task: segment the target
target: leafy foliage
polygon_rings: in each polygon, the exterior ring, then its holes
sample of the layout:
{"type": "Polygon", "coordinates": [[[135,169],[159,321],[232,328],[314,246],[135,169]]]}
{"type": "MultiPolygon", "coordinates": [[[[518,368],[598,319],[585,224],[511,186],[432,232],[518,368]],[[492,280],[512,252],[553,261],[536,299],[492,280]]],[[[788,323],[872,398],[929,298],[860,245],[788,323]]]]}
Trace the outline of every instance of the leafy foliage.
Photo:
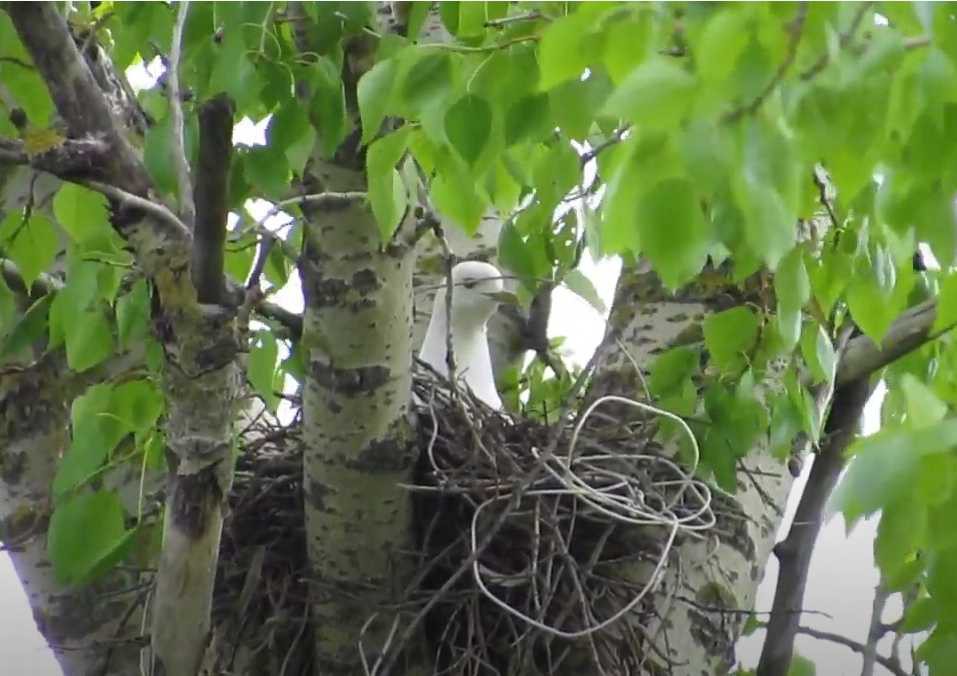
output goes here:
{"type": "MultiPolygon", "coordinates": [[[[957,506],[956,342],[947,332],[957,321],[957,282],[951,269],[957,244],[957,145],[957,22],[950,5],[545,3],[440,2],[439,16],[452,41],[419,40],[428,5],[412,5],[406,35],[380,34],[368,3],[305,3],[295,21],[284,3],[195,3],[189,11],[180,70],[186,96],[186,151],[195,167],[198,105],[222,91],[235,101],[237,119],[270,117],[265,145],[237,149],[230,177],[230,206],[243,217],[229,231],[225,271],[238,284],[250,275],[261,233],[242,208],[252,198],[281,201],[318,158],[344,157],[364,169],[368,202],[383,245],[390,243],[422,193],[442,219],[472,234],[489,211],[505,221],[498,244],[499,262],[521,280],[520,298],[527,303],[543,285],[563,284],[602,310],[594,285],[578,270],[583,252],[646,261],[671,291],[715,283],[747,294],[748,301],[709,315],[699,332],[649,363],[648,391],[661,405],[690,418],[702,440],[702,470],[733,492],[738,461],[759,440],[783,458],[799,432],[818,441],[822,425],[810,389],[831,384],[838,366],[837,336],[848,319],[877,342],[904,310],[936,297],[938,340],[887,368],[881,433],[859,441],[835,502],[851,523],[862,515],[882,512],[875,555],[889,586],[920,590],[904,617],[907,629],[932,631],[919,655],[935,670],[951,663],[957,638],[957,593],[946,572],[957,560],[957,540],[950,518],[957,506]],[[777,358],[796,359],[775,392],[762,391],[777,358]],[[919,244],[932,254],[941,269],[915,270],[911,260],[919,244]],[[296,47],[298,25],[313,47],[307,55],[296,47]],[[359,60],[346,53],[360,42],[367,47],[359,60]]],[[[0,252],[28,289],[37,281],[51,283],[39,296],[0,283],[0,361],[29,363],[62,348],[70,370],[91,375],[114,355],[146,345],[148,368],[155,371],[163,355],[151,335],[151,289],[110,220],[107,199],[87,187],[65,182],[45,196],[30,182],[0,203],[0,252]]],[[[90,488],[90,481],[121,460],[142,461],[158,443],[164,403],[151,375],[90,387],[73,404],[71,442],[53,483],[58,502],[51,523],[50,552],[60,580],[84,581],[122,554],[129,535],[117,496],[90,488]],[[86,541],[76,535],[99,521],[98,537],[86,541]]],[[[0,137],[22,139],[33,153],[60,142],[51,97],[6,14],[0,12],[0,137]]],[[[169,52],[175,8],[163,3],[77,3],[69,21],[93,32],[120,69],[169,52]]],[[[139,143],[157,194],[175,203],[177,184],[170,156],[171,112],[160,84],[137,93],[152,122],[139,143]]],[[[282,373],[303,375],[303,357],[297,350],[279,367],[278,330],[266,325],[252,337],[246,375],[272,411],[282,373]]],[[[573,374],[547,379],[544,364],[534,361],[514,387],[527,393],[525,409],[546,418],[559,408],[573,374]]],[[[286,285],[292,270],[287,248],[275,247],[263,271],[272,288],[286,285]]]]}

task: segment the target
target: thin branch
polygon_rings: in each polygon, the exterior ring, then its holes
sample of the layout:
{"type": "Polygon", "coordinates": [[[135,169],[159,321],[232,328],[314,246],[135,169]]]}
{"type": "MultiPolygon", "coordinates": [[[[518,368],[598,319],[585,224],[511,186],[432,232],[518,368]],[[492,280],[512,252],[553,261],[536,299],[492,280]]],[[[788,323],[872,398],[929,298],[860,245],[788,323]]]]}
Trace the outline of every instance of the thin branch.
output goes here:
{"type": "MultiPolygon", "coordinates": [[[[868,11],[872,9],[873,2],[862,2],[852,20],[850,25],[846,31],[840,34],[838,41],[839,48],[842,49],[846,48],[852,40],[868,11]]],[[[830,57],[829,51],[824,51],[818,61],[800,75],[801,80],[808,80],[814,77],[828,65],[830,57]]]]}
{"type": "Polygon", "coordinates": [[[79,184],[102,193],[122,205],[141,210],[152,216],[154,220],[166,226],[167,232],[177,238],[190,238],[191,234],[188,227],[165,206],[126,191],[117,187],[95,181],[75,181],[79,184]]]}
{"type": "Polygon", "coordinates": [[[765,640],[757,672],[759,676],[786,676],[792,659],[794,643],[800,617],[793,610],[802,608],[809,567],[817,537],[822,525],[825,505],[837,482],[845,463],[844,450],[856,435],[858,421],[873,388],[865,377],[851,382],[836,390],[825,428],[825,437],[817,454],[787,537],[776,545],[773,550],[780,563],[775,594],[765,640]]]}
{"type": "Polygon", "coordinates": [[[537,10],[528,12],[486,21],[483,25],[488,28],[503,28],[509,25],[522,22],[542,20],[547,21],[552,20],[537,10]]]}
{"type": "MultiPolygon", "coordinates": [[[[846,647],[859,654],[864,654],[865,645],[841,635],[815,629],[803,626],[798,626],[797,633],[804,634],[819,639],[837,643],[846,647]]],[[[891,672],[895,676],[910,676],[902,668],[897,660],[877,655],[876,662],[891,672]]]]}
{"type": "Polygon", "coordinates": [[[887,626],[882,623],[881,618],[886,603],[890,594],[881,581],[876,587],[866,645],[864,647],[861,676],[873,676],[875,664],[878,656],[877,649],[877,644],[887,630],[887,626]]]}
{"type": "Polygon", "coordinates": [[[765,101],[784,79],[794,62],[802,35],[808,9],[808,4],[805,0],[799,3],[795,17],[788,25],[789,40],[785,56],[771,80],[759,94],[748,104],[739,107],[733,110],[724,117],[725,122],[732,122],[744,116],[755,113],[765,101]]]}
{"type": "Polygon", "coordinates": [[[184,132],[184,122],[178,70],[180,62],[184,28],[189,8],[189,0],[180,0],[177,16],[173,31],[170,59],[169,74],[170,95],[169,100],[171,120],[171,151],[176,174],[179,197],[180,214],[185,222],[190,225],[194,223],[197,209],[194,205],[189,163],[186,156],[184,132]]]}
{"type": "Polygon", "coordinates": [[[228,183],[232,157],[233,105],[227,94],[220,94],[203,104],[199,112],[199,146],[198,169],[194,191],[195,219],[191,273],[199,302],[218,304],[224,301],[224,251],[227,227],[229,188],[228,183]]]}

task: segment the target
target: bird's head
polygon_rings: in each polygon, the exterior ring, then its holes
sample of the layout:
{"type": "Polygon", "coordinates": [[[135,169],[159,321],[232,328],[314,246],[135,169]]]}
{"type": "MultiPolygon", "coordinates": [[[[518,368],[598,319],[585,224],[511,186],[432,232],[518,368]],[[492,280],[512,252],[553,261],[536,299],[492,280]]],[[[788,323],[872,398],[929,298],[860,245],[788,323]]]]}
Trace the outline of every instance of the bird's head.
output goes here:
{"type": "MultiPolygon", "coordinates": [[[[497,309],[499,302],[497,295],[502,293],[504,288],[502,274],[493,264],[477,261],[465,261],[456,265],[452,270],[453,296],[452,294],[453,314],[456,320],[469,323],[476,322],[484,324],[497,309]]],[[[437,304],[445,302],[445,288],[438,292],[436,299],[437,304]]]]}

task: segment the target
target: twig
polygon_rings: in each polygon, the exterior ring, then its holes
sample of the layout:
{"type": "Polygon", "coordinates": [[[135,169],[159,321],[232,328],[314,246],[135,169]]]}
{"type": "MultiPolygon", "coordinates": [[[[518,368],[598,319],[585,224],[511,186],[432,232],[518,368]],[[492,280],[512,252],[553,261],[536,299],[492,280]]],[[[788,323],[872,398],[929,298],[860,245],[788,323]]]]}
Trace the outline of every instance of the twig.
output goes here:
{"type": "Polygon", "coordinates": [[[189,0],[180,0],[177,16],[173,31],[169,71],[171,130],[172,134],[171,151],[176,174],[179,197],[180,214],[186,223],[192,227],[195,219],[195,205],[193,199],[189,165],[186,157],[184,131],[184,122],[178,70],[180,62],[184,28],[189,8],[189,0]]]}
{"type": "Polygon", "coordinates": [[[795,17],[788,25],[788,30],[790,35],[785,56],[771,80],[752,102],[739,107],[727,114],[723,119],[727,122],[732,122],[746,115],[755,113],[767,98],[783,80],[795,60],[798,46],[802,37],[804,25],[808,10],[808,4],[805,0],[799,3],[795,17]]]}
{"type": "MultiPolygon", "coordinates": [[[[839,47],[842,49],[849,45],[865,16],[872,7],[873,2],[862,2],[859,6],[858,11],[852,19],[851,23],[847,30],[840,34],[838,41],[839,47]]],[[[813,78],[828,65],[830,56],[828,51],[824,51],[818,61],[800,75],[801,80],[808,80],[813,78]]]]}
{"type": "Polygon", "coordinates": [[[165,206],[134,194],[117,187],[96,181],[76,181],[81,185],[102,193],[120,204],[142,210],[167,227],[167,232],[178,238],[187,238],[192,237],[189,228],[174,214],[165,206]]]}
{"type": "Polygon", "coordinates": [[[877,585],[872,606],[872,611],[866,644],[864,648],[861,676],[874,676],[874,666],[877,660],[877,644],[888,628],[881,622],[881,616],[889,596],[889,594],[882,581],[877,585]]]}
{"type": "Polygon", "coordinates": [[[599,154],[608,148],[621,142],[626,134],[630,129],[632,125],[628,124],[619,129],[610,137],[582,155],[579,162],[583,166],[595,159],[599,154]]]}
{"type": "MultiPolygon", "coordinates": [[[[822,640],[830,641],[844,646],[859,654],[863,654],[865,649],[865,645],[841,635],[819,630],[804,626],[798,626],[797,633],[804,634],[822,640]]],[[[877,655],[875,659],[877,663],[889,670],[895,676],[909,676],[895,659],[877,655]]],[[[760,668],[757,674],[761,675],[760,668]]]]}
{"type": "Polygon", "coordinates": [[[552,20],[536,10],[528,12],[486,21],[483,25],[488,28],[502,28],[508,25],[521,22],[539,20],[550,21],[552,20]]]}
{"type": "Polygon", "coordinates": [[[432,224],[433,230],[441,246],[445,263],[445,311],[447,320],[446,335],[446,364],[449,382],[451,383],[451,391],[454,397],[457,390],[456,385],[456,368],[454,356],[453,325],[454,318],[452,313],[454,284],[452,271],[455,264],[455,259],[445,235],[443,226],[437,218],[432,224]]]}
{"type": "Polygon", "coordinates": [[[827,194],[827,190],[828,186],[826,181],[820,176],[816,167],[812,171],[812,179],[818,188],[819,194],[819,201],[825,208],[828,214],[832,227],[836,230],[840,227],[840,223],[837,217],[835,210],[831,201],[827,194]]]}

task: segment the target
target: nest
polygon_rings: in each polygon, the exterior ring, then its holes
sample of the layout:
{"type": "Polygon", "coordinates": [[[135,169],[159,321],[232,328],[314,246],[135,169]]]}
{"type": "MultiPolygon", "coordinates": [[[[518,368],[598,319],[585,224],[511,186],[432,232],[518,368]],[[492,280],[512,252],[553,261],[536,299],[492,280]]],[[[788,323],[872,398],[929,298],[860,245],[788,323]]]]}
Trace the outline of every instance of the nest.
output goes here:
{"type": "MultiPolygon", "coordinates": [[[[639,673],[645,660],[654,658],[659,620],[652,600],[668,568],[671,549],[681,538],[698,535],[714,526],[709,489],[662,455],[652,440],[648,416],[607,416],[600,409],[608,403],[669,415],[640,403],[618,397],[605,398],[556,425],[502,415],[461,391],[453,393],[446,380],[421,365],[415,372],[420,457],[411,490],[416,526],[418,576],[400,607],[403,616],[387,646],[378,646],[379,655],[401,654],[414,629],[422,626],[438,674],[515,674],[594,673],[619,675],[639,673]]],[[[240,459],[223,539],[217,609],[234,617],[235,642],[262,652],[264,673],[307,674],[312,669],[306,603],[308,597],[298,439],[294,428],[259,428],[240,459]]],[[[365,667],[369,674],[386,674],[382,659],[365,667]]]]}

